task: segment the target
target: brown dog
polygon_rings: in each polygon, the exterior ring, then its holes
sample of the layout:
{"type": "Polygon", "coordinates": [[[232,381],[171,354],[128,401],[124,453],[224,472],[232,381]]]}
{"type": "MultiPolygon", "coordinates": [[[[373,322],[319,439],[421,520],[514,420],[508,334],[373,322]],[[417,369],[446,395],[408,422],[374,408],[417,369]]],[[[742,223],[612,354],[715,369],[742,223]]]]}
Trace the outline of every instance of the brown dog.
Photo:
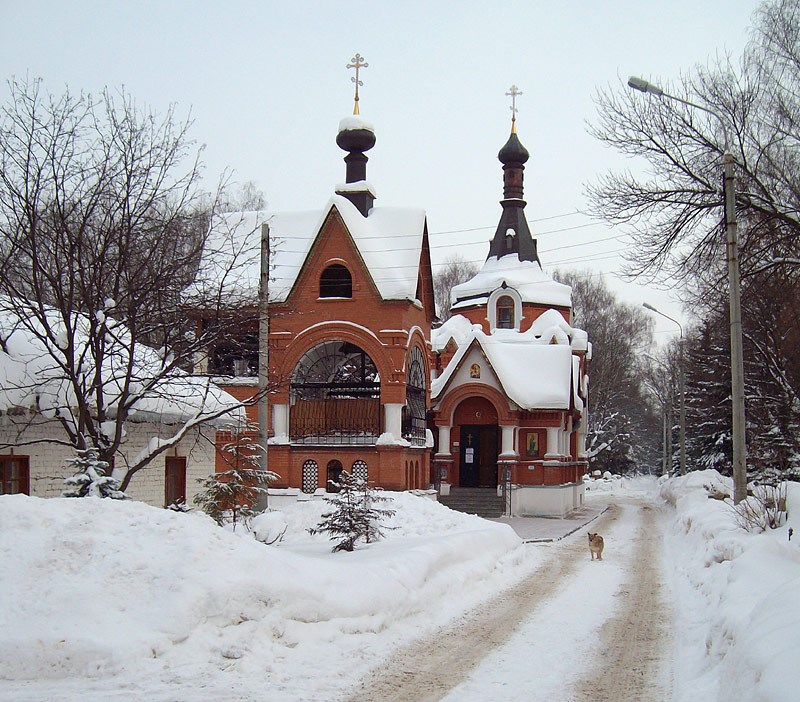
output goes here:
{"type": "Polygon", "coordinates": [[[598,560],[602,560],[602,555],[604,547],[604,542],[603,537],[596,533],[588,533],[589,547],[592,561],[596,556],[598,560]]]}

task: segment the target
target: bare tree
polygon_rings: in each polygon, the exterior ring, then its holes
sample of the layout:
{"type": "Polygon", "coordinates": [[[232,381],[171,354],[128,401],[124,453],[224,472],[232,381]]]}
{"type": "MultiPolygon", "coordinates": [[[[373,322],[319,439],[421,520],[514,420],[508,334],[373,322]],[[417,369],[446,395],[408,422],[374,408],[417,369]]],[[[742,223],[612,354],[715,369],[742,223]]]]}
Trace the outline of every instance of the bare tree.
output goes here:
{"type": "Polygon", "coordinates": [[[636,93],[623,86],[600,91],[596,97],[599,121],[589,129],[598,139],[622,153],[639,159],[645,171],[608,174],[588,190],[601,216],[612,222],[626,224],[636,246],[631,249],[631,274],[666,274],[680,278],[707,270],[709,263],[725,258],[722,227],[722,203],[721,156],[727,146],[736,161],[737,201],[742,237],[741,255],[743,275],[763,266],[797,265],[800,260],[800,136],[800,0],[779,0],[763,3],[755,14],[751,43],[738,63],[726,56],[709,67],[699,67],[665,87],[671,93],[714,110],[727,127],[724,133],[714,116],[678,102],[636,93]]]}
{"type": "MultiPolygon", "coordinates": [[[[115,465],[124,491],[134,474],[200,424],[232,410],[210,380],[190,376],[181,369],[191,368],[193,357],[214,343],[213,335],[226,331],[218,324],[203,330],[189,318],[181,302],[181,291],[193,278],[206,240],[209,198],[200,189],[200,152],[189,138],[190,121],[180,121],[171,107],[163,118],[138,107],[129,94],[105,91],[99,96],[46,94],[39,81],[10,81],[10,101],[0,108],[0,348],[8,354],[26,345],[37,357],[12,356],[3,390],[36,405],[56,428],[44,439],[80,450],[96,448],[100,460],[112,463],[124,439],[126,421],[135,413],[179,414],[171,436],[162,437],[127,466],[115,465]]],[[[209,290],[203,306],[208,310],[221,309],[221,297],[209,290]]]]}
{"type": "Polygon", "coordinates": [[[465,260],[460,254],[453,254],[444,262],[442,266],[434,276],[434,297],[438,318],[443,321],[450,317],[451,299],[451,292],[453,287],[468,280],[478,273],[479,268],[476,264],[465,260]]]}
{"type": "Polygon", "coordinates": [[[592,359],[590,365],[590,407],[587,437],[587,453],[593,468],[621,473],[654,461],[658,445],[658,423],[649,399],[644,391],[645,365],[642,361],[652,342],[652,321],[640,308],[620,302],[603,281],[590,272],[555,271],[554,278],[571,286],[574,324],[587,332],[592,343],[592,359]]]}

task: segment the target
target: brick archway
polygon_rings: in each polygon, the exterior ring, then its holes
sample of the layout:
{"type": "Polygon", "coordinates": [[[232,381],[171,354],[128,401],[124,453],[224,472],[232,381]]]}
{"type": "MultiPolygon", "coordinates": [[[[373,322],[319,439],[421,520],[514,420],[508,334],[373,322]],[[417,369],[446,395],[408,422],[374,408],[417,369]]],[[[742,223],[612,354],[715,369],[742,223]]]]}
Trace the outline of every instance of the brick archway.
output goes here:
{"type": "Polygon", "coordinates": [[[303,355],[311,348],[318,344],[326,341],[337,340],[350,342],[361,348],[369,355],[378,371],[381,380],[382,394],[385,383],[391,378],[394,371],[383,344],[369,331],[358,325],[344,321],[322,323],[305,330],[297,335],[288,346],[284,354],[282,363],[278,371],[278,376],[282,378],[290,378],[297,364],[303,355]]]}
{"type": "Polygon", "coordinates": [[[442,426],[453,426],[455,410],[462,401],[471,397],[480,397],[489,401],[493,406],[497,414],[497,420],[499,424],[508,424],[514,422],[514,413],[508,408],[508,399],[498,390],[490,386],[479,383],[467,383],[447,392],[435,415],[436,424],[442,426]]]}

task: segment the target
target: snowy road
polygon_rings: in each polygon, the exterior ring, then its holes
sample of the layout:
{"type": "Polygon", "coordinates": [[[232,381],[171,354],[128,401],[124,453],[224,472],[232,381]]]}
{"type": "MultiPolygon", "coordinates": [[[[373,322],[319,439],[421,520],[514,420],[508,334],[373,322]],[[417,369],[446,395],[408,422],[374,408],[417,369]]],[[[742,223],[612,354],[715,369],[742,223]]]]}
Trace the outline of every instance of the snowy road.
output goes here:
{"type": "Polygon", "coordinates": [[[645,497],[614,497],[609,510],[590,527],[606,537],[604,561],[591,563],[584,528],[561,543],[529,546],[548,550],[548,555],[531,576],[445,628],[398,651],[352,691],[349,700],[362,702],[419,701],[476,702],[496,699],[531,702],[556,699],[566,702],[669,700],[671,675],[668,627],[671,617],[662,588],[664,582],[662,548],[664,521],[663,509],[645,497]]]}

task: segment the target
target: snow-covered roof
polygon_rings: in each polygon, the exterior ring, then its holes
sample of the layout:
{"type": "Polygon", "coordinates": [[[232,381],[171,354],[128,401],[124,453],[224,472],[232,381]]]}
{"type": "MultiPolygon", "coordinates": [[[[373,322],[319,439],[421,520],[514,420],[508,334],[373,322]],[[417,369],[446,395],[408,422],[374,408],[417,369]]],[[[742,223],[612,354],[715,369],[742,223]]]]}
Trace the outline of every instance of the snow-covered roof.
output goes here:
{"type": "Polygon", "coordinates": [[[516,290],[524,302],[565,307],[571,307],[571,287],[555,281],[545,273],[537,262],[520,261],[517,255],[512,254],[498,258],[493,256],[487,259],[479,272],[467,282],[453,287],[451,297],[454,304],[451,309],[455,310],[478,304],[484,304],[491,292],[505,285],[516,290]]]}
{"type": "MultiPolygon", "coordinates": [[[[75,389],[59,366],[58,359],[65,354],[67,338],[62,317],[54,310],[47,313],[48,325],[53,334],[48,335],[39,321],[31,315],[22,322],[13,309],[18,305],[10,305],[8,298],[0,298],[0,395],[0,410],[33,409],[52,417],[58,412],[68,412],[76,406],[75,389]]],[[[164,357],[152,348],[137,344],[134,351],[133,381],[130,388],[132,394],[142,393],[133,406],[131,421],[184,421],[214,414],[229,407],[233,411],[215,422],[221,424],[245,418],[236,398],[218,388],[209,378],[189,375],[175,368],[149,387],[153,378],[163,373],[164,357]]],[[[108,317],[106,327],[116,341],[108,342],[108,348],[117,350],[105,356],[103,370],[103,388],[105,406],[112,416],[118,403],[126,374],[127,350],[130,342],[128,330],[108,317]]],[[[87,351],[89,320],[83,315],[76,315],[72,321],[76,328],[74,335],[74,354],[87,351]]],[[[86,352],[81,372],[89,384],[94,373],[91,353],[86,352]]]]}
{"type": "Polygon", "coordinates": [[[440,397],[469,351],[478,345],[494,371],[506,395],[521,408],[529,410],[536,409],[568,409],[570,405],[571,371],[571,350],[569,346],[557,344],[552,345],[507,343],[503,340],[476,330],[473,340],[469,344],[462,346],[440,377],[432,381],[432,396],[434,400],[440,397]]]}
{"type": "Polygon", "coordinates": [[[221,215],[213,222],[203,254],[196,281],[185,293],[190,302],[196,295],[205,300],[209,292],[218,291],[227,304],[254,304],[258,297],[261,223],[269,223],[272,243],[270,282],[270,300],[280,302],[286,300],[325,220],[332,209],[336,209],[341,216],[383,299],[415,299],[422,242],[425,225],[425,210],[409,208],[373,208],[365,218],[346,197],[334,194],[322,210],[278,213],[263,211],[221,215]]]}
{"type": "Polygon", "coordinates": [[[491,366],[506,395],[523,409],[569,409],[571,399],[579,410],[584,405],[580,397],[580,360],[572,352],[586,350],[586,332],[571,327],[558,310],[550,309],[540,315],[528,330],[521,332],[509,329],[497,329],[491,334],[484,333],[480,325],[472,325],[463,315],[454,315],[439,328],[431,331],[432,350],[441,351],[451,339],[457,344],[458,350],[441,375],[432,382],[432,399],[439,399],[458,373],[472,349],[479,348],[491,366]]]}
{"type": "MultiPolygon", "coordinates": [[[[547,344],[556,343],[569,345],[575,351],[586,351],[589,345],[587,333],[583,330],[569,325],[559,311],[551,308],[541,313],[533,322],[530,328],[521,333],[514,330],[496,329],[492,335],[509,343],[526,343],[547,344]]],[[[465,316],[455,314],[439,327],[431,330],[431,345],[433,351],[442,351],[451,338],[460,347],[469,342],[474,335],[474,326],[465,316]]]]}

